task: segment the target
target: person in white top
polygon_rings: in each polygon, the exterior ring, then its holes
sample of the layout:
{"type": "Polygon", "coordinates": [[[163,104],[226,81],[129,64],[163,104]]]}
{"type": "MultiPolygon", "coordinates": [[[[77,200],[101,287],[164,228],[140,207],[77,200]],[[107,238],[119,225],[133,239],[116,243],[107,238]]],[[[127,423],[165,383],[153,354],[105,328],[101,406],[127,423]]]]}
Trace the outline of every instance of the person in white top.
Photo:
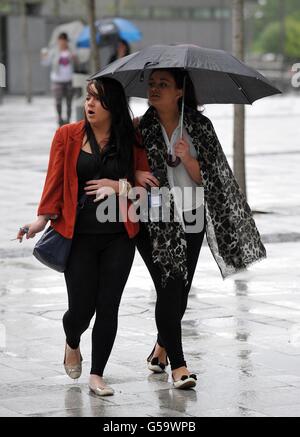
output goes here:
{"type": "MultiPolygon", "coordinates": [[[[196,376],[188,370],[184,357],[182,346],[181,320],[186,310],[188,297],[203,240],[205,229],[204,198],[200,165],[192,139],[185,128],[181,130],[180,115],[182,108],[183,89],[185,83],[185,94],[184,98],[186,107],[197,110],[197,103],[193,86],[188,74],[178,69],[156,69],[151,73],[148,85],[148,95],[150,107],[146,114],[139,120],[135,120],[136,125],[139,124],[139,131],[142,144],[146,149],[150,169],[156,174],[155,162],[159,162],[159,167],[163,175],[160,181],[150,171],[140,170],[136,172],[136,182],[143,187],[166,186],[172,189],[177,188],[173,196],[175,208],[181,219],[180,223],[184,231],[183,236],[186,242],[187,266],[187,284],[180,278],[169,277],[165,285],[162,280],[162,267],[164,260],[153,255],[153,249],[157,251],[157,247],[160,243],[160,237],[154,233],[157,228],[153,227],[149,230],[146,223],[140,225],[140,232],[137,237],[137,247],[148,268],[154,283],[157,294],[157,299],[155,313],[158,332],[157,341],[151,353],[147,359],[149,369],[156,373],[164,371],[169,359],[175,388],[185,389],[196,386],[196,376]],[[191,215],[198,220],[196,231],[187,232],[187,223],[191,222],[191,215]]],[[[169,241],[167,250],[171,251],[173,242],[169,241]]],[[[163,223],[161,229],[165,229],[163,223]]]]}
{"type": "Polygon", "coordinates": [[[72,79],[74,68],[74,64],[77,60],[76,54],[71,51],[69,47],[69,42],[68,35],[64,32],[59,34],[57,41],[57,47],[50,50],[41,50],[41,61],[44,66],[51,66],[50,78],[51,82],[51,89],[54,95],[59,127],[60,126],[70,122],[72,111],[72,102],[73,94],[72,79]],[[64,98],[66,101],[66,120],[62,116],[62,106],[64,98]]]}
{"type": "MultiPolygon", "coordinates": [[[[174,198],[177,211],[182,218],[182,213],[198,209],[204,202],[204,195],[203,188],[200,189],[200,183],[196,182],[191,176],[188,171],[188,166],[184,164],[181,160],[176,166],[168,166],[167,168],[168,180],[171,188],[177,187],[181,190],[174,190],[174,198]]],[[[170,140],[163,124],[160,123],[165,143],[167,146],[169,153],[173,158],[177,156],[176,151],[177,143],[180,143],[180,134],[181,128],[180,121],[172,134],[170,140]]],[[[190,157],[196,160],[197,158],[197,154],[191,138],[185,128],[183,126],[183,138],[182,143],[189,153],[190,157]]],[[[183,225],[184,227],[184,222],[182,219],[183,225]]]]}

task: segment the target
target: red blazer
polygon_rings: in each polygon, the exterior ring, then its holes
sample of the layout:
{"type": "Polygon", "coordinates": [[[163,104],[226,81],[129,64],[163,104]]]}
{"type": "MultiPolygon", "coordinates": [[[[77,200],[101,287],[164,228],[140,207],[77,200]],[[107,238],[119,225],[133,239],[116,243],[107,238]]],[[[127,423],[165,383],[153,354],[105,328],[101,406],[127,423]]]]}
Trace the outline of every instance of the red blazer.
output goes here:
{"type": "MultiPolygon", "coordinates": [[[[77,162],[81,147],[84,135],[84,120],[78,122],[66,125],[59,128],[56,132],[52,142],[46,178],[40,202],[38,208],[37,215],[44,215],[49,214],[51,215],[58,214],[58,218],[51,221],[51,225],[62,235],[67,238],[72,238],[74,231],[77,207],[78,185],[78,179],[76,170],[77,162]]],[[[145,150],[134,146],[134,169],[149,171],[149,167],[145,150]]],[[[139,224],[130,221],[128,218],[124,223],[125,227],[130,238],[132,238],[139,232],[139,224]]],[[[120,203],[121,212],[126,213],[129,206],[126,200],[126,205],[120,203]]]]}

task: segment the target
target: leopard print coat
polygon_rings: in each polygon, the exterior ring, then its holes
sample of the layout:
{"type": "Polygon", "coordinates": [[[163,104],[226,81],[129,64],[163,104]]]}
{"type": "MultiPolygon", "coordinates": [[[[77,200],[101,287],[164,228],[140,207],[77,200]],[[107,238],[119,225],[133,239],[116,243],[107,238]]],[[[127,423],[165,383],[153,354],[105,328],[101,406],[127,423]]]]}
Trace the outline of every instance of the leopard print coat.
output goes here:
{"type": "MultiPolygon", "coordinates": [[[[249,206],[234,176],[223,151],[211,122],[208,118],[196,110],[186,107],[184,117],[184,125],[192,140],[197,153],[201,171],[204,189],[204,199],[206,219],[206,233],[207,241],[213,256],[220,270],[223,279],[245,268],[251,264],[266,257],[266,251],[263,245],[249,206]]],[[[145,223],[152,242],[152,258],[154,263],[158,263],[162,272],[162,284],[165,285],[169,277],[182,277],[187,284],[186,247],[185,233],[180,223],[174,221],[169,223],[159,222],[149,222],[145,223]]],[[[163,137],[157,114],[154,108],[150,107],[141,119],[139,127],[151,170],[158,169],[163,170],[164,177],[160,181],[162,186],[169,187],[167,176],[167,149],[163,137]]],[[[174,201],[171,196],[170,203],[170,209],[174,212],[174,201]]]]}

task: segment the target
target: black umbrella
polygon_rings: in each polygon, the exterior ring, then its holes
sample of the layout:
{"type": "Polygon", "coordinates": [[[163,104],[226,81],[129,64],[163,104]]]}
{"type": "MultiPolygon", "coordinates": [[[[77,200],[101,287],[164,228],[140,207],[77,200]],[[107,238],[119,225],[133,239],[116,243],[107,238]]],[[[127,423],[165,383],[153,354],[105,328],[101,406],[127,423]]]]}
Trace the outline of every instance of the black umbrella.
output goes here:
{"type": "Polygon", "coordinates": [[[255,100],[282,92],[276,88],[259,72],[240,61],[229,53],[222,50],[209,49],[189,44],[181,44],[177,45],[154,45],[117,60],[89,78],[109,77],[114,78],[121,82],[125,90],[127,96],[147,98],[147,88],[149,76],[153,68],[179,68],[188,71],[195,88],[196,96],[199,104],[218,103],[252,104],[255,100]]]}

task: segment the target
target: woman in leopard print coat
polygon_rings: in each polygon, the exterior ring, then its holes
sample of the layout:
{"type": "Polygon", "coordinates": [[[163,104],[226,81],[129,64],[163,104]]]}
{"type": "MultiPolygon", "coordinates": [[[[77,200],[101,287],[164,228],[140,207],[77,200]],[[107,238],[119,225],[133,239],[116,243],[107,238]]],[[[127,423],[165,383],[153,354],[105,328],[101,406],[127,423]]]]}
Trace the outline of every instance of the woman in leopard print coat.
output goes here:
{"type": "MultiPolygon", "coordinates": [[[[158,334],[156,345],[148,358],[148,366],[151,371],[162,372],[168,363],[167,356],[170,360],[174,385],[178,388],[188,388],[196,385],[196,376],[190,374],[183,356],[181,333],[181,321],[186,309],[188,296],[205,231],[209,247],[219,268],[223,278],[243,269],[266,256],[266,252],[252,216],[251,210],[233,175],[210,120],[198,111],[193,85],[188,74],[178,69],[156,69],[150,74],[148,93],[150,107],[139,122],[139,130],[142,144],[146,151],[149,165],[148,169],[138,171],[136,175],[137,182],[144,187],[147,185],[173,188],[172,170],[183,172],[189,186],[203,185],[204,193],[204,228],[193,234],[186,233],[185,222],[185,212],[181,213],[182,220],[175,220],[143,223],[137,239],[137,247],[146,264],[154,282],[157,294],[156,312],[155,311],[158,334]],[[183,139],[179,134],[180,111],[183,92],[184,75],[185,77],[185,101],[183,139]],[[168,150],[173,144],[174,155],[182,161],[176,169],[169,169],[168,150]],[[160,173],[159,182],[152,174],[159,169],[160,173]]],[[[169,206],[173,219],[179,210],[175,199],[170,195],[169,206]]]]}

